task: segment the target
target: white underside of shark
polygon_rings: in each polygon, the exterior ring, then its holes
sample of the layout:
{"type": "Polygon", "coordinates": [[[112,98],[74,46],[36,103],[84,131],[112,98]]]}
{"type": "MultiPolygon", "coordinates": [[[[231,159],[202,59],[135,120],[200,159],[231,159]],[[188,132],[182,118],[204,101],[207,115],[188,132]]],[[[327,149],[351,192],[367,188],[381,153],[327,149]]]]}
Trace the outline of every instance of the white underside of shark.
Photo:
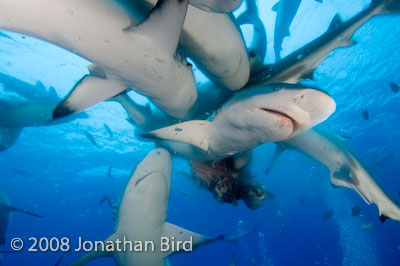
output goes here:
{"type": "MultiPolygon", "coordinates": [[[[189,5],[181,36],[179,42],[179,47],[183,50],[184,54],[192,59],[198,67],[201,70],[214,82],[220,86],[232,90],[238,90],[244,87],[249,79],[250,71],[250,65],[245,44],[240,31],[233,21],[233,16],[226,14],[209,13],[193,6],[189,5]]],[[[147,14],[156,3],[156,0],[139,0],[134,2],[137,17],[142,19],[146,18],[147,14]]]]}
{"type": "Polygon", "coordinates": [[[167,213],[168,201],[170,188],[172,165],[170,155],[165,149],[155,149],[148,154],[137,166],[123,194],[119,209],[118,223],[116,232],[105,241],[115,242],[119,238],[122,242],[124,237],[129,240],[136,241],[152,241],[156,244],[154,251],[144,252],[91,252],[73,263],[69,266],[74,266],[83,265],[98,257],[105,256],[113,256],[117,265],[124,266],[155,266],[168,265],[166,259],[173,251],[161,251],[161,247],[160,243],[161,237],[173,238],[179,241],[187,241],[192,238],[193,246],[202,244],[211,240],[209,238],[165,222],[167,213]]]}
{"type": "Polygon", "coordinates": [[[369,204],[373,203],[377,205],[381,219],[390,218],[394,220],[400,221],[400,209],[386,193],[376,182],[368,172],[354,156],[339,138],[316,130],[308,130],[284,142],[307,154],[328,167],[330,171],[331,181],[333,185],[347,187],[354,190],[369,204]]]}
{"type": "Polygon", "coordinates": [[[247,151],[263,143],[274,142],[287,139],[326,120],[335,110],[336,106],[334,100],[324,92],[309,88],[285,84],[271,84],[273,85],[252,88],[247,89],[238,93],[226,103],[208,120],[194,120],[180,123],[141,135],[144,137],[156,139],[158,144],[188,159],[209,161],[225,158],[241,152],[247,151]]]}
{"type": "Polygon", "coordinates": [[[83,1],[55,0],[1,0],[0,5],[0,28],[30,35],[53,43],[78,54],[96,65],[90,68],[91,74],[86,76],[77,84],[72,92],[58,107],[54,113],[56,118],[78,112],[91,106],[114,96],[130,88],[148,97],[158,106],[169,114],[180,118],[184,117],[197,98],[196,86],[191,68],[174,59],[175,53],[187,9],[187,1],[171,0],[161,0],[147,20],[136,27],[131,26],[137,24],[128,1],[87,0],[83,1]]]}

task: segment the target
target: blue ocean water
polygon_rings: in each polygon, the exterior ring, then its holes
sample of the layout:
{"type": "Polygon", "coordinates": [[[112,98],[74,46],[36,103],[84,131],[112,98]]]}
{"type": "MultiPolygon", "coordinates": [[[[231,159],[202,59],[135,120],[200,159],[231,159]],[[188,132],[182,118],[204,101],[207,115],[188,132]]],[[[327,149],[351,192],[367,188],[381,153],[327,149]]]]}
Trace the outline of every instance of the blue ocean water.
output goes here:
{"type": "MultiPolygon", "coordinates": [[[[275,147],[273,143],[255,148],[251,165],[251,173],[275,195],[275,199],[267,199],[258,210],[250,210],[241,202],[236,206],[218,203],[209,192],[196,186],[193,181],[178,173],[189,169],[186,160],[173,158],[173,173],[167,221],[209,236],[227,235],[256,228],[256,233],[232,243],[218,242],[203,246],[192,252],[173,255],[170,259],[171,265],[229,265],[233,254],[236,265],[307,265],[400,265],[400,227],[398,222],[390,220],[380,223],[376,206],[369,206],[352,190],[332,187],[329,178],[329,171],[317,162],[295,151],[287,151],[280,157],[268,177],[264,172],[275,147]],[[350,210],[360,204],[362,216],[350,216],[350,210]],[[332,218],[325,220],[322,215],[328,210],[335,210],[332,218]],[[190,198],[182,192],[194,195],[190,198]]],[[[116,203],[132,169],[153,147],[153,143],[140,141],[134,136],[133,127],[126,120],[124,110],[115,102],[103,102],[87,110],[88,118],[54,126],[25,128],[16,143],[9,149],[0,153],[1,178],[0,186],[7,194],[13,205],[42,215],[42,219],[15,213],[7,235],[7,241],[20,236],[29,247],[28,237],[67,237],[71,239],[71,247],[77,247],[78,236],[88,241],[103,240],[114,232],[113,210],[105,204],[99,206],[99,202],[106,194],[116,203]],[[92,145],[84,134],[90,131],[100,148],[92,145]],[[110,126],[114,136],[110,138],[103,124],[110,126]],[[112,166],[112,180],[107,175],[108,167],[112,166]]],[[[328,92],[337,102],[337,112],[319,127],[351,137],[346,143],[393,199],[400,201],[400,93],[395,93],[390,89],[389,82],[400,84],[400,15],[386,15],[373,18],[360,28],[354,36],[355,45],[337,49],[318,67],[315,76],[317,86],[328,92]],[[366,121],[362,116],[363,110],[369,110],[370,118],[366,121]]],[[[13,39],[0,37],[0,72],[33,84],[40,80],[46,88],[53,86],[60,97],[64,97],[78,80],[87,72],[87,61],[67,51],[35,39],[15,33],[4,32],[13,39]]],[[[290,29],[291,35],[283,41],[282,57],[314,39],[326,31],[334,15],[339,12],[344,19],[352,17],[368,5],[369,1],[324,0],[322,4],[312,0],[303,0],[290,29]]],[[[29,252],[26,248],[16,254],[3,254],[4,265],[54,265],[63,252],[29,252]]],[[[275,14],[271,9],[275,1],[259,0],[258,5],[260,16],[267,30],[267,63],[274,63],[273,43],[275,14]]],[[[66,265],[84,253],[67,252],[61,265],[66,265]]],[[[114,265],[112,258],[101,258],[87,265],[114,265]]],[[[251,41],[252,27],[244,27],[243,32],[247,42],[251,41]]],[[[197,81],[202,82],[205,78],[196,70],[197,81]]],[[[132,93],[136,100],[145,103],[146,99],[132,93]]],[[[246,7],[242,6],[234,15],[239,15],[246,7]]]]}

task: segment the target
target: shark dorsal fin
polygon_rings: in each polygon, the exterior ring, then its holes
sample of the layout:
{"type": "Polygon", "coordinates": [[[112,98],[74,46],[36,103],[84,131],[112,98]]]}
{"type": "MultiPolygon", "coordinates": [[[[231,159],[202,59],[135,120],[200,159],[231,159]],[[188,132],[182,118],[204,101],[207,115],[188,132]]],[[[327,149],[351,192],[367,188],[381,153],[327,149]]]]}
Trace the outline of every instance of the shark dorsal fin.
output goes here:
{"type": "Polygon", "coordinates": [[[343,23],[343,22],[339,14],[336,14],[333,18],[328,28],[328,31],[334,30],[336,28],[344,24],[343,23]]]}
{"type": "Polygon", "coordinates": [[[142,23],[135,27],[129,28],[129,31],[139,32],[151,38],[170,54],[174,56],[178,43],[185,18],[188,4],[188,0],[158,0],[157,5],[152,10],[147,19],[142,23]]]}

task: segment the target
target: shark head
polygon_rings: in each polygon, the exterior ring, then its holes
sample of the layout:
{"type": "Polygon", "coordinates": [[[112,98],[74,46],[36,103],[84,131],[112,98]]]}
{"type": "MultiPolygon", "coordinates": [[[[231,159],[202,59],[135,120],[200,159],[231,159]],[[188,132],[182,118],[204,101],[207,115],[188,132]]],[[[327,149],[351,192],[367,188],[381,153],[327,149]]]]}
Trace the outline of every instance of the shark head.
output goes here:
{"type": "Polygon", "coordinates": [[[125,234],[131,230],[137,231],[141,231],[143,226],[153,228],[165,221],[168,201],[171,178],[171,168],[172,166],[170,154],[164,149],[157,149],[150,152],[140,163],[136,168],[126,188],[121,202],[118,223],[118,227],[117,231],[122,230],[125,234]],[[133,221],[137,221],[137,225],[134,229],[131,225],[133,221]]]}
{"type": "Polygon", "coordinates": [[[246,133],[256,135],[261,142],[274,142],[291,137],[324,121],[335,111],[336,105],[333,99],[325,92],[315,89],[298,85],[280,84],[272,84],[267,86],[250,88],[236,95],[228,102],[221,109],[215,116],[213,122],[221,125],[226,128],[245,129],[246,133]]]}

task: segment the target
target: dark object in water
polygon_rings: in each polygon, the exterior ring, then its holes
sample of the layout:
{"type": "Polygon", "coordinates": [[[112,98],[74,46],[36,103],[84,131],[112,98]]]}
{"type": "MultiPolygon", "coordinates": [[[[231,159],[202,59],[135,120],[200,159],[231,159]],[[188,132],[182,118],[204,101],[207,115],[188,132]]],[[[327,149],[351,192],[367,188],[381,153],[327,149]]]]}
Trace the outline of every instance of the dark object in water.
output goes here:
{"type": "Polygon", "coordinates": [[[112,166],[109,166],[107,173],[107,176],[111,179],[113,179],[112,174],[112,166]]]}
{"type": "Polygon", "coordinates": [[[328,220],[333,217],[334,213],[334,210],[330,209],[332,210],[326,210],[323,214],[323,218],[324,220],[328,220]]]}
{"type": "Polygon", "coordinates": [[[399,85],[395,84],[397,83],[389,82],[389,85],[391,89],[394,93],[398,93],[400,90],[400,89],[399,85]]]}
{"type": "Polygon", "coordinates": [[[85,134],[86,136],[89,140],[95,147],[99,148],[99,147],[94,137],[87,131],[85,131],[85,134]]]}
{"type": "Polygon", "coordinates": [[[99,205],[101,205],[105,202],[107,202],[107,205],[111,208],[113,208],[113,206],[111,202],[111,198],[107,195],[104,195],[102,199],[99,201],[99,205]]]}
{"type": "Polygon", "coordinates": [[[62,254],[58,260],[57,260],[55,265],[53,266],[57,266],[61,265],[61,263],[64,257],[64,254],[62,254]]]}
{"type": "Polygon", "coordinates": [[[369,120],[370,117],[369,112],[368,110],[364,110],[362,113],[362,117],[366,120],[369,120]]]}
{"type": "Polygon", "coordinates": [[[361,213],[361,207],[358,205],[354,206],[351,210],[351,215],[354,216],[359,216],[361,213]]]}
{"type": "Polygon", "coordinates": [[[379,218],[382,223],[383,223],[390,217],[383,215],[381,215],[379,218]]]}
{"type": "Polygon", "coordinates": [[[109,126],[108,125],[104,123],[104,126],[110,137],[111,138],[113,138],[113,133],[109,126]]]}
{"type": "Polygon", "coordinates": [[[21,175],[30,177],[29,176],[31,175],[26,172],[22,170],[15,168],[9,168],[9,170],[13,171],[13,172],[18,174],[21,175]]]}
{"type": "Polygon", "coordinates": [[[263,201],[267,198],[274,198],[273,194],[266,191],[264,187],[256,182],[246,170],[244,169],[239,170],[234,167],[234,159],[231,157],[223,160],[208,162],[197,162],[191,161],[191,170],[194,175],[193,177],[196,181],[200,180],[201,185],[211,191],[216,199],[221,202],[232,203],[230,204],[237,205],[237,200],[243,200],[248,207],[252,209],[256,209],[260,207],[263,201]]]}

